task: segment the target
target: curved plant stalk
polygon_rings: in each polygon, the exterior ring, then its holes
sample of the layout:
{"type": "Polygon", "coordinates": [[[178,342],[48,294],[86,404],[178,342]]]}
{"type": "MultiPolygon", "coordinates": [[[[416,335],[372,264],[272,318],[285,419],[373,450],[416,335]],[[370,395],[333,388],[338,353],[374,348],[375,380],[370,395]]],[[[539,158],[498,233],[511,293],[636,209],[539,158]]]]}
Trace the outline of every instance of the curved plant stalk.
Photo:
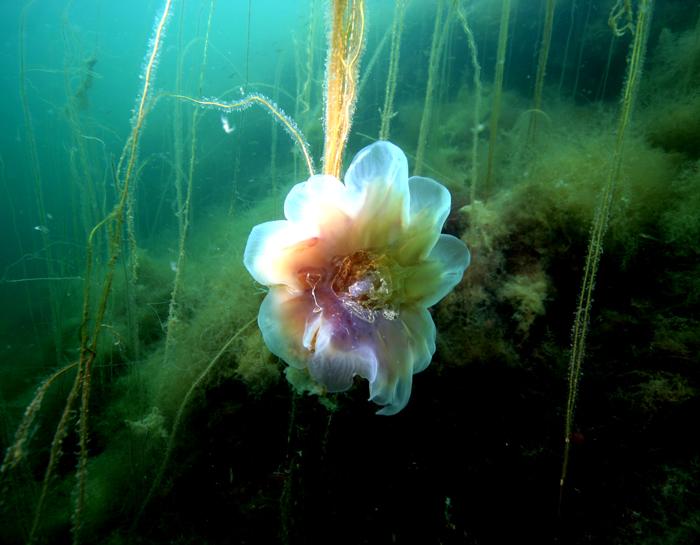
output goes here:
{"type": "MultiPolygon", "coordinates": [[[[76,402],[80,392],[80,385],[84,378],[82,367],[78,361],[78,369],[71,389],[69,393],[52,441],[48,460],[43,477],[40,494],[35,507],[32,523],[27,543],[31,545],[35,541],[40,522],[44,504],[47,498],[49,485],[59,459],[62,453],[62,443],[66,436],[68,431],[68,425],[72,417],[73,406],[76,402]]],[[[78,533],[74,532],[74,540],[78,533]]]]}
{"type": "Polygon", "coordinates": [[[25,411],[10,446],[6,451],[2,465],[0,465],[0,476],[15,468],[24,458],[26,451],[26,446],[29,441],[30,432],[34,422],[41,408],[45,395],[54,383],[62,376],[69,371],[78,366],[79,362],[76,361],[56,371],[41,383],[37,389],[34,396],[25,411]]]}
{"type": "Polygon", "coordinates": [[[255,93],[246,96],[239,100],[231,102],[222,102],[215,99],[197,99],[183,95],[169,95],[174,98],[191,102],[204,107],[228,111],[242,111],[255,104],[261,105],[282,125],[297,144],[305,159],[308,171],[310,176],[314,175],[315,171],[308,144],[294,121],[278,106],[270,99],[260,94],[255,93]]]}
{"type": "Polygon", "coordinates": [[[194,393],[200,386],[221,357],[240,336],[245,330],[257,321],[257,316],[242,326],[232,337],[230,337],[192,384],[184,396],[174,419],[172,428],[168,438],[168,442],[164,456],[157,473],[145,498],[138,514],[134,521],[133,527],[137,525],[147,506],[159,487],[166,470],[171,457],[178,431],[186,408],[194,393]]]}

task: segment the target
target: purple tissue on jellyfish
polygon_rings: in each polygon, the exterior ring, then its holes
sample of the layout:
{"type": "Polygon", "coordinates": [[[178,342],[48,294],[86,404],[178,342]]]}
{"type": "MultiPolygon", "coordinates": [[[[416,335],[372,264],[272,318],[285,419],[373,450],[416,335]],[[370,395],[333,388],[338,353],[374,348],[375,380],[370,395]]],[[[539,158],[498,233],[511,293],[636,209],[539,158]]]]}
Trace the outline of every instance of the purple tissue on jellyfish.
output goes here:
{"type": "Polygon", "coordinates": [[[249,237],[243,262],[256,280],[270,288],[260,308],[258,323],[268,348],[290,366],[307,370],[312,379],[329,391],[347,390],[356,375],[369,380],[371,401],[383,406],[378,414],[395,414],[407,404],[411,391],[412,375],[428,367],[435,349],[435,326],[427,309],[447,294],[461,279],[470,259],[467,247],[458,239],[440,232],[450,209],[450,194],[442,185],[428,178],[409,177],[406,158],[399,148],[387,142],[378,142],[360,151],[349,167],[343,183],[331,176],[319,175],[293,187],[285,200],[285,220],[256,225],[249,237]]]}

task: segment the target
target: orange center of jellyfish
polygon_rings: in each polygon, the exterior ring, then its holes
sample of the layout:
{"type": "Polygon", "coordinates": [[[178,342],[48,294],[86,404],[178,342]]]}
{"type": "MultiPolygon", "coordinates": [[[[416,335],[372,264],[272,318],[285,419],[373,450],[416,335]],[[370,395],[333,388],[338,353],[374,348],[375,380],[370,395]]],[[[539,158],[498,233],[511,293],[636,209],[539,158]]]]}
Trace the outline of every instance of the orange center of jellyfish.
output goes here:
{"type": "Polygon", "coordinates": [[[385,255],[366,250],[359,250],[349,255],[333,257],[325,267],[303,267],[298,273],[300,279],[307,287],[306,291],[313,299],[315,313],[326,311],[326,318],[340,319],[345,312],[349,312],[348,318],[355,317],[372,324],[378,316],[391,321],[398,317],[397,295],[399,291],[397,281],[399,268],[393,260],[385,255]]]}
{"type": "Polygon", "coordinates": [[[387,256],[376,254],[367,250],[359,250],[350,255],[334,257],[331,261],[334,273],[330,286],[333,292],[346,308],[356,316],[370,323],[375,321],[376,317],[380,315],[389,320],[395,319],[399,313],[392,303],[392,299],[395,295],[396,288],[392,273],[395,268],[392,262],[387,256]]]}

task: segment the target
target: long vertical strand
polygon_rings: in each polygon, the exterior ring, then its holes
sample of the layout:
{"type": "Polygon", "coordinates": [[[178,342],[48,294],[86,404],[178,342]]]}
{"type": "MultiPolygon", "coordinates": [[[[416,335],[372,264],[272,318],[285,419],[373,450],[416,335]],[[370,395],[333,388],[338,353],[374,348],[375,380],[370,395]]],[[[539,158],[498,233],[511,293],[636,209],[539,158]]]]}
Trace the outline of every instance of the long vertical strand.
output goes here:
{"type": "MultiPolygon", "coordinates": [[[[38,225],[43,225],[46,220],[46,212],[43,191],[43,183],[35,131],[27,96],[25,33],[27,13],[35,0],[27,0],[21,12],[18,36],[19,40],[19,92],[25,127],[29,156],[29,166],[33,181],[34,191],[38,212],[38,225]]],[[[60,318],[58,303],[58,298],[54,284],[49,282],[49,304],[51,319],[51,328],[55,345],[56,361],[62,362],[62,344],[60,318]]],[[[51,278],[55,276],[54,264],[48,230],[40,229],[42,243],[46,256],[47,277],[51,278]]]]}
{"type": "Polygon", "coordinates": [[[562,65],[558,86],[558,94],[560,97],[566,73],[566,70],[573,32],[575,23],[577,6],[576,0],[573,0],[570,9],[569,26],[561,63],[562,65]]]}
{"type": "Polygon", "coordinates": [[[621,171],[625,137],[641,76],[653,7],[653,0],[639,0],[636,25],[627,27],[635,34],[628,59],[626,80],[621,103],[621,108],[611,166],[600,199],[600,204],[594,216],[585,264],[583,278],[572,333],[572,346],[569,363],[568,388],[564,436],[564,449],[560,479],[559,505],[560,509],[568,470],[570,451],[570,444],[578,386],[584,355],[595,281],[603,246],[603,239],[606,233],[614,190],[621,171]]]}
{"type": "Polygon", "coordinates": [[[478,51],[474,36],[462,7],[458,4],[457,9],[457,14],[467,38],[473,71],[474,97],[474,105],[472,125],[472,148],[471,150],[470,189],[469,193],[470,203],[474,203],[476,196],[476,191],[478,172],[478,145],[480,130],[480,117],[481,95],[482,92],[480,75],[481,73],[481,67],[478,60],[478,51]]]}
{"type": "Polygon", "coordinates": [[[535,85],[533,105],[533,113],[530,118],[529,133],[529,141],[533,141],[537,128],[537,120],[539,116],[534,112],[541,111],[542,96],[551,41],[556,0],[547,0],[541,45],[538,58],[538,66],[535,85]]]}
{"type": "Polygon", "coordinates": [[[74,541],[79,540],[80,520],[85,501],[85,493],[87,474],[87,450],[89,401],[91,381],[91,369],[97,353],[97,345],[107,304],[111,290],[116,262],[120,253],[124,220],[124,214],[137,159],[139,143],[162,40],[173,0],[165,0],[164,8],[156,26],[143,78],[144,85],[139,98],[130,136],[124,151],[128,157],[120,187],[119,200],[109,216],[95,227],[90,234],[88,241],[86,284],[83,307],[83,317],[80,329],[81,344],[80,353],[80,364],[78,372],[81,401],[79,425],[79,441],[80,447],[78,467],[78,491],[74,521],[74,541]],[[89,310],[89,288],[92,259],[91,247],[95,233],[106,224],[111,224],[110,255],[100,297],[92,326],[92,334],[88,336],[89,310]]]}
{"type": "Polygon", "coordinates": [[[423,113],[420,126],[417,146],[416,151],[414,171],[416,175],[422,174],[425,149],[431,117],[435,75],[437,68],[437,62],[441,41],[441,35],[440,31],[442,23],[443,0],[438,0],[437,5],[429,59],[428,74],[424,104],[423,113]]]}
{"type": "Polygon", "coordinates": [[[493,176],[494,167],[495,151],[497,139],[502,93],[506,50],[507,48],[511,0],[503,0],[501,17],[499,31],[499,37],[495,73],[493,99],[490,123],[490,130],[486,177],[484,190],[487,195],[490,190],[493,176]]]}
{"type": "Polygon", "coordinates": [[[329,41],[329,49],[326,69],[325,122],[324,130],[325,134],[323,172],[339,178],[342,165],[342,159],[354,112],[360,59],[362,54],[364,45],[365,13],[364,0],[333,0],[331,7],[331,22],[332,26],[329,41]]]}
{"type": "Polygon", "coordinates": [[[576,69],[573,87],[572,90],[571,97],[575,100],[577,95],[583,56],[584,51],[587,45],[587,35],[589,28],[589,22],[592,10],[593,0],[588,0],[588,5],[583,25],[582,33],[580,39],[580,44],[576,64],[575,63],[576,69]]]}
{"type": "Polygon", "coordinates": [[[386,85],[384,105],[381,114],[381,124],[379,134],[379,140],[388,140],[390,132],[390,122],[394,115],[393,108],[394,99],[397,83],[398,67],[400,55],[401,37],[403,32],[405,11],[407,0],[397,0],[395,7],[392,29],[390,59],[386,85]]]}

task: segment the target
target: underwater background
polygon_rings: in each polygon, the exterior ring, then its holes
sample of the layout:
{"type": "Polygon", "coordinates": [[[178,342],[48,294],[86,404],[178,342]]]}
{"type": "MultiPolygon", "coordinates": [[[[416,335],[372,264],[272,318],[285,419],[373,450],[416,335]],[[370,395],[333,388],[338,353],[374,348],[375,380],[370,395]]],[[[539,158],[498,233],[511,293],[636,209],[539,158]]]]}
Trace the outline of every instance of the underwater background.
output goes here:
{"type": "Polygon", "coordinates": [[[700,2],[685,0],[350,0],[125,0],[118,2],[74,0],[0,2],[0,119],[0,453],[0,543],[193,543],[484,544],[534,540],[540,543],[691,544],[700,542],[700,314],[700,2]],[[299,141],[306,142],[316,165],[323,155],[327,52],[332,5],[364,4],[366,23],[354,113],[342,171],[358,150],[382,137],[398,144],[408,157],[410,172],[433,178],[450,188],[453,209],[443,230],[464,240],[473,258],[460,284],[430,311],[437,327],[437,350],[429,367],[415,376],[409,405],[395,416],[377,416],[362,379],[348,392],[327,395],[305,377],[293,377],[266,347],[255,321],[265,291],[243,268],[243,248],[253,225],[281,218],[288,189],[309,176],[299,141]],[[256,96],[249,108],[225,106],[256,96]]]}

